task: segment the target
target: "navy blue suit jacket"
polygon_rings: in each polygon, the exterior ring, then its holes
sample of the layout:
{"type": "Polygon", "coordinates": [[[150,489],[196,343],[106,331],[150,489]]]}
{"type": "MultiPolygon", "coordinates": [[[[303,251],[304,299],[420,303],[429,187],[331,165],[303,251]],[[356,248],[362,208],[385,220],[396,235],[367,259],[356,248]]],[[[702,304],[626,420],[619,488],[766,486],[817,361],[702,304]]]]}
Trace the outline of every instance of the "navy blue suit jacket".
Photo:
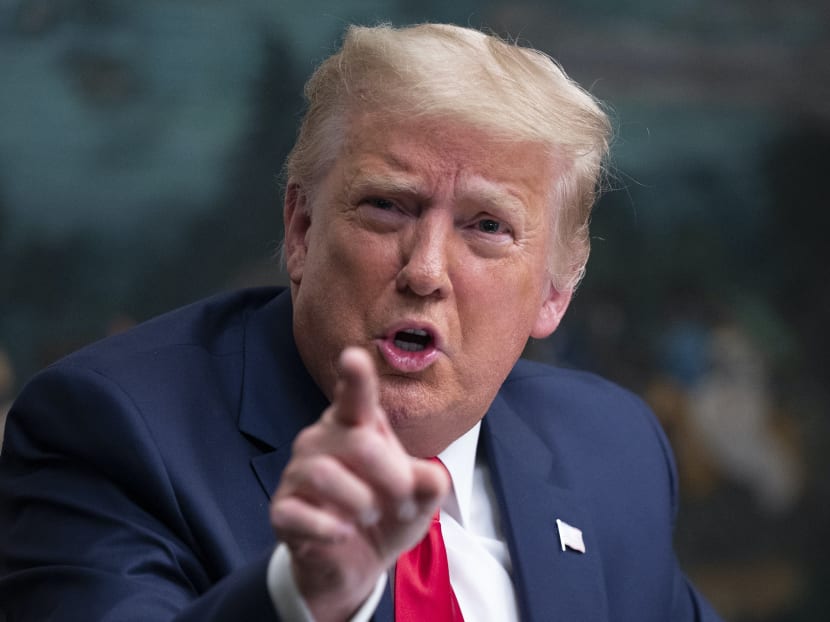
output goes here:
{"type": "MultiPolygon", "coordinates": [[[[265,288],[226,295],[186,307],[77,352],[40,373],[25,387],[9,416],[5,446],[0,457],[0,608],[10,621],[47,621],[276,620],[265,585],[266,565],[276,541],[268,520],[268,505],[298,431],[315,421],[327,404],[300,361],[291,333],[291,306],[287,293],[265,288]]],[[[484,418],[481,441],[491,472],[523,620],[664,622],[717,619],[680,573],[672,548],[672,527],[677,501],[676,478],[670,448],[651,412],[630,393],[588,374],[519,361],[484,418]],[[556,518],[582,529],[586,553],[560,550],[556,518]]],[[[388,593],[375,616],[379,620],[392,620],[388,593]]]]}

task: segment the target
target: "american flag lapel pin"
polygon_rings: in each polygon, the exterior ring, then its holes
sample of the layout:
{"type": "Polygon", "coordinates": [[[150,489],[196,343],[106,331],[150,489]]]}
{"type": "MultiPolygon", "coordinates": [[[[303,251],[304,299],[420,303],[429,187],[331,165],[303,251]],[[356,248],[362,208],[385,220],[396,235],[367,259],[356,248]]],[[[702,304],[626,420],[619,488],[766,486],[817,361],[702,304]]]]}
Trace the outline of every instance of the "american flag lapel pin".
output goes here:
{"type": "Polygon", "coordinates": [[[581,530],[568,524],[560,519],[556,519],[556,522],[562,551],[570,549],[584,554],[586,551],[581,530]]]}

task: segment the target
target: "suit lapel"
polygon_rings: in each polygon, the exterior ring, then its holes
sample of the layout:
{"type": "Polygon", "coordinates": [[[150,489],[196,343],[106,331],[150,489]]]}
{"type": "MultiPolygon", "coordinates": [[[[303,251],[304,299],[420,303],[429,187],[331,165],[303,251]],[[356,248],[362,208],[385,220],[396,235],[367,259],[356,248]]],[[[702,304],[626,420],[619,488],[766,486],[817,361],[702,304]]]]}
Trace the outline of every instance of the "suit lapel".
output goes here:
{"type": "Polygon", "coordinates": [[[567,480],[556,464],[550,450],[499,395],[483,421],[482,440],[499,506],[503,532],[508,541],[513,567],[513,575],[523,621],[576,620],[583,622],[598,622],[608,619],[607,602],[602,572],[600,551],[592,530],[590,518],[575,494],[561,485],[567,480]],[[557,518],[582,530],[586,550],[584,554],[569,550],[562,552],[556,523],[557,518]]]}
{"type": "Polygon", "coordinates": [[[246,325],[243,378],[239,416],[239,429],[259,445],[265,451],[251,460],[252,467],[266,495],[270,498],[276,487],[283,469],[290,458],[291,443],[300,430],[316,421],[329,403],[307,373],[294,343],[292,324],[292,313],[289,293],[285,291],[253,313],[246,325]]]}

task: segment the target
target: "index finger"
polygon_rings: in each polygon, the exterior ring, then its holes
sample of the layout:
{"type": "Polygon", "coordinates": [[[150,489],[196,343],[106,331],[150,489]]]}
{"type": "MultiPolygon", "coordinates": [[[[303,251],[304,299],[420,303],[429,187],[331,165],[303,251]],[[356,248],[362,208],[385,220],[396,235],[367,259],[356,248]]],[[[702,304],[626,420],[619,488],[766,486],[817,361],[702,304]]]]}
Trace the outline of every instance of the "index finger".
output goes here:
{"type": "Polygon", "coordinates": [[[372,421],[377,414],[379,408],[378,379],[374,365],[369,355],[364,349],[356,347],[349,347],[342,352],[339,360],[340,368],[340,376],[335,390],[334,409],[334,418],[339,422],[346,425],[356,425],[372,421]]]}

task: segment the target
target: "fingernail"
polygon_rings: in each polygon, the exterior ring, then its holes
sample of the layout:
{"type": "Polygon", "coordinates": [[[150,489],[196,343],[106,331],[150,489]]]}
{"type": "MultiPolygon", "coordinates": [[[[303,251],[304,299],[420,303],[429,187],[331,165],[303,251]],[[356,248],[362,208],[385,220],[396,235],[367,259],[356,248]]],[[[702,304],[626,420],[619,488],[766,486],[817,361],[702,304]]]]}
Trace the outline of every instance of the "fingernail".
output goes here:
{"type": "Polygon", "coordinates": [[[359,521],[362,526],[367,527],[375,525],[379,521],[380,517],[380,513],[378,509],[374,507],[370,507],[363,511],[359,517],[359,521]]]}
{"type": "Polygon", "coordinates": [[[403,522],[407,522],[412,520],[416,517],[418,510],[416,503],[411,500],[406,500],[399,506],[397,515],[399,520],[403,522]]]}

